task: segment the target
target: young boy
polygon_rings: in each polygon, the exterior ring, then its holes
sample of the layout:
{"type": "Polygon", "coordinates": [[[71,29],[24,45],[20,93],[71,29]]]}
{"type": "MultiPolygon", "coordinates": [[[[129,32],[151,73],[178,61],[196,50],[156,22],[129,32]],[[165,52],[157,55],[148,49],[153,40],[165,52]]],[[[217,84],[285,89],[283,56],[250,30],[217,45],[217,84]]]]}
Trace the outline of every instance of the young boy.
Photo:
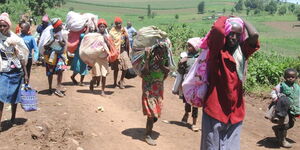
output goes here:
{"type": "Polygon", "coordinates": [[[298,72],[294,69],[289,68],[284,71],[284,77],[285,81],[277,85],[273,90],[271,94],[274,103],[274,100],[276,104],[275,109],[275,113],[276,117],[274,118],[278,117],[278,121],[275,123],[279,124],[272,127],[272,128],[280,145],[283,147],[287,148],[291,148],[293,146],[286,139],[287,134],[287,130],[292,128],[294,125],[296,119],[295,118],[300,115],[300,108],[299,104],[300,94],[300,87],[298,83],[296,82],[297,80],[298,72]],[[288,104],[289,106],[286,112],[281,112],[288,104]],[[284,114],[287,114],[285,118],[280,116],[284,116],[284,114]],[[288,101],[290,102],[285,102],[288,101]]]}
{"type": "MultiPolygon", "coordinates": [[[[178,69],[177,71],[185,77],[194,63],[199,54],[198,50],[200,49],[200,40],[202,40],[198,37],[194,38],[192,38],[187,41],[187,57],[183,57],[180,61],[178,65],[178,69]]],[[[183,95],[181,93],[180,96],[185,104],[185,114],[183,115],[182,122],[186,124],[188,121],[189,113],[192,112],[192,117],[193,119],[192,130],[196,132],[200,129],[196,126],[196,125],[198,114],[198,109],[197,107],[193,107],[189,104],[186,101],[183,95]]]]}
{"type": "Polygon", "coordinates": [[[30,29],[30,24],[26,22],[21,24],[21,35],[20,35],[23,39],[29,51],[28,63],[27,63],[26,67],[28,75],[28,79],[30,79],[30,74],[31,70],[32,62],[36,62],[38,60],[39,52],[35,38],[31,35],[29,31],[30,29]],[[34,52],[32,55],[32,50],[34,50],[34,52]]]}

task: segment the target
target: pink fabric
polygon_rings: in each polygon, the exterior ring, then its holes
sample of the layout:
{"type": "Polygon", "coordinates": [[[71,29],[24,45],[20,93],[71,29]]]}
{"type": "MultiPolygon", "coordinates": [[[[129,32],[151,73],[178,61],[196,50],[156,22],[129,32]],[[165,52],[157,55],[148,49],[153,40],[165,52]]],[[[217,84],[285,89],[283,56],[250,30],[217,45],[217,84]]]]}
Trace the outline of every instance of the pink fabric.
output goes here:
{"type": "Polygon", "coordinates": [[[83,33],[83,30],[77,32],[71,31],[69,32],[68,37],[67,46],[67,50],[71,53],[75,53],[75,52],[77,49],[79,45],[80,39],[80,34],[83,33]]]}
{"type": "Polygon", "coordinates": [[[44,15],[42,18],[42,21],[47,22],[49,21],[49,19],[48,15],[44,15]]]}
{"type": "Polygon", "coordinates": [[[9,26],[10,28],[11,26],[11,22],[9,18],[9,14],[5,12],[1,14],[0,17],[0,21],[2,21],[6,22],[9,26]]]}
{"type": "Polygon", "coordinates": [[[245,27],[244,23],[242,19],[238,17],[233,17],[235,18],[228,18],[225,23],[225,36],[229,35],[230,31],[231,33],[232,23],[236,23],[242,27],[242,35],[240,40],[243,41],[246,39],[245,27]]]}
{"type": "Polygon", "coordinates": [[[202,39],[199,37],[196,37],[188,39],[187,43],[191,44],[194,48],[195,50],[199,50],[200,49],[201,41],[202,39]]]}

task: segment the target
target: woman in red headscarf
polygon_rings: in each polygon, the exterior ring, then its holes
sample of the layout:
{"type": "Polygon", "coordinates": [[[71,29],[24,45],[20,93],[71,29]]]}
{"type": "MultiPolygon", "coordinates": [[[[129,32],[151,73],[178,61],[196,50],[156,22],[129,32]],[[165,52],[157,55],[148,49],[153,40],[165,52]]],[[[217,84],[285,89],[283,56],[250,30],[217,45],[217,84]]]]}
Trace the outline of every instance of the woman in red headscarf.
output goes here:
{"type": "Polygon", "coordinates": [[[46,73],[48,77],[49,89],[49,94],[52,94],[52,84],[53,74],[57,74],[57,87],[54,93],[59,97],[63,97],[64,95],[65,94],[61,91],[65,91],[64,90],[61,85],[62,81],[63,71],[67,69],[66,63],[67,59],[65,55],[65,48],[64,48],[66,43],[62,35],[61,31],[63,27],[62,26],[62,22],[59,18],[54,18],[50,21],[52,22],[52,26],[49,26],[47,31],[47,29],[44,30],[51,33],[47,34],[42,34],[41,40],[45,38],[42,36],[49,36],[51,37],[47,37],[45,42],[46,44],[42,47],[46,50],[43,52],[45,58],[46,66],[46,73]]]}
{"type": "Polygon", "coordinates": [[[113,39],[115,44],[115,48],[119,51],[120,55],[120,57],[115,61],[111,64],[112,70],[114,70],[114,86],[117,86],[117,82],[118,72],[120,69],[122,72],[121,78],[119,82],[118,83],[120,89],[123,89],[124,87],[124,79],[126,72],[129,68],[132,68],[132,65],[129,56],[129,52],[130,46],[129,41],[128,34],[125,28],[123,27],[122,26],[122,20],[120,17],[116,17],[114,21],[115,25],[109,32],[113,39]]]}
{"type": "MultiPolygon", "coordinates": [[[[109,72],[108,57],[106,58],[102,59],[98,59],[92,69],[91,73],[93,77],[90,83],[90,90],[92,90],[94,89],[94,85],[96,82],[98,86],[99,85],[101,80],[101,89],[102,87],[101,95],[104,96],[105,96],[105,92],[106,78],[109,72]]],[[[111,38],[106,29],[107,29],[107,24],[106,20],[101,18],[101,19],[98,20],[98,25],[97,23],[99,33],[103,36],[106,44],[110,51],[115,48],[111,38]]]]}

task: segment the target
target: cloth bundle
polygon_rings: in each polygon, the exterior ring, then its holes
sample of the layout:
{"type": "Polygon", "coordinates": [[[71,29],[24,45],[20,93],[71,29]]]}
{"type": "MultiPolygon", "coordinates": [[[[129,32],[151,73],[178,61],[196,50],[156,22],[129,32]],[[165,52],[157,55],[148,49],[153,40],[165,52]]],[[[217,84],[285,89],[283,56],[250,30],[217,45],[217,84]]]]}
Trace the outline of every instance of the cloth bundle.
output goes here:
{"type": "Polygon", "coordinates": [[[92,67],[95,63],[97,59],[107,59],[110,53],[108,48],[104,40],[104,38],[101,34],[97,33],[87,33],[89,34],[85,35],[81,42],[79,49],[79,55],[83,62],[92,67]]]}

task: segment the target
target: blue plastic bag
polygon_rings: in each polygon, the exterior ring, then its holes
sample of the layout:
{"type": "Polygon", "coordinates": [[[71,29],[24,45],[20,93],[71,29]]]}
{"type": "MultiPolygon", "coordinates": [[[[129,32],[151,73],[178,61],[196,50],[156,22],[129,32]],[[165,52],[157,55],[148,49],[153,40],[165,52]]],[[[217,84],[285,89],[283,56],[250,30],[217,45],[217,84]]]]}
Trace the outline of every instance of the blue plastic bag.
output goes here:
{"type": "Polygon", "coordinates": [[[29,111],[36,111],[37,109],[37,94],[36,90],[35,90],[31,88],[27,85],[22,85],[21,92],[21,106],[24,110],[24,111],[28,112],[29,111]]]}

